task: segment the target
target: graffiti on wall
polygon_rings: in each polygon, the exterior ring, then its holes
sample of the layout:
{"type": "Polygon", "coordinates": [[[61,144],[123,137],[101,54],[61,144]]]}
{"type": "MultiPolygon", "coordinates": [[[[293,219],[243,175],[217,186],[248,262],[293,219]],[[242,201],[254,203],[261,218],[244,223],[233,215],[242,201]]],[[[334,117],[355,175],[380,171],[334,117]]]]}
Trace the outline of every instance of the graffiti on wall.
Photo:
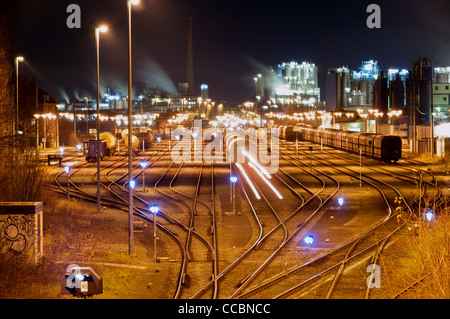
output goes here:
{"type": "Polygon", "coordinates": [[[4,216],[0,216],[0,253],[11,253],[15,255],[19,255],[22,254],[30,249],[30,243],[32,243],[34,239],[34,234],[35,224],[33,215],[6,215],[4,216]]]}

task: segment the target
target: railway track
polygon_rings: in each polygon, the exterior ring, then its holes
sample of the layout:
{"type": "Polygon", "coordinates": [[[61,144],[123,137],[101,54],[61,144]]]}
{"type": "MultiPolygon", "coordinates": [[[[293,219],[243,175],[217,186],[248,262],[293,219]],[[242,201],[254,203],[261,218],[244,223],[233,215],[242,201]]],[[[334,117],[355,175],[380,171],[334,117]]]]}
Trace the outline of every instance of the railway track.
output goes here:
{"type": "MultiPolygon", "coordinates": [[[[376,232],[380,233],[381,224],[376,226],[349,242],[340,246],[331,253],[319,257],[312,261],[291,269],[288,271],[274,276],[259,285],[255,285],[239,296],[241,298],[283,298],[297,294],[299,290],[302,290],[309,285],[328,275],[334,270],[339,270],[326,297],[330,297],[336,287],[336,284],[340,279],[347,263],[353,259],[367,251],[371,248],[379,246],[379,240],[374,243],[370,243],[367,239],[376,237],[368,236],[376,232]],[[283,286],[285,291],[280,292],[283,286]],[[316,268],[320,265],[320,271],[316,268]],[[361,251],[356,252],[357,248],[361,251]]],[[[388,218],[381,223],[385,224],[388,220],[392,220],[396,221],[391,213],[388,201],[386,199],[386,206],[388,210],[388,218]]],[[[377,235],[377,237],[381,236],[383,242],[387,242],[385,237],[392,234],[388,232],[385,236],[377,235]]]]}
{"type": "MultiPolygon", "coordinates": [[[[184,279],[185,277],[184,266],[186,263],[187,257],[185,253],[186,249],[184,244],[180,239],[181,235],[176,232],[178,231],[186,232],[187,230],[183,224],[172,217],[161,212],[158,212],[158,216],[167,221],[167,226],[153,219],[149,209],[149,204],[145,200],[134,194],[133,194],[136,201],[144,204],[144,207],[140,207],[135,204],[133,208],[134,216],[150,224],[156,225],[156,226],[169,236],[169,239],[175,241],[180,251],[180,269],[178,278],[176,281],[176,287],[173,296],[174,299],[179,297],[181,293],[184,279]]],[[[114,199],[105,198],[105,196],[102,197],[102,205],[111,207],[128,213],[128,196],[123,195],[128,192],[125,186],[127,181],[123,182],[121,186],[119,182],[127,177],[128,174],[122,174],[118,177],[112,179],[108,176],[107,181],[108,179],[108,185],[102,182],[101,184],[103,188],[108,189],[114,199]],[[116,186],[116,190],[112,190],[112,185],[116,186]]],[[[93,195],[85,191],[71,182],[73,186],[77,187],[77,193],[73,195],[83,200],[96,201],[96,195],[93,195]]],[[[111,168],[107,173],[108,175],[112,172],[122,167],[128,163],[119,163],[116,167],[112,167],[118,163],[114,162],[106,167],[111,168]]],[[[90,166],[93,164],[83,164],[78,167],[80,170],[90,166]]],[[[62,174],[58,174],[55,178],[56,183],[61,185],[58,181],[58,177],[62,174]]],[[[160,159],[165,153],[164,151],[157,159],[156,161],[160,159]]],[[[95,180],[95,173],[91,176],[95,180]]],[[[138,165],[134,168],[137,169],[138,165]]]]}
{"type": "MultiPolygon", "coordinates": [[[[367,239],[381,238],[362,251],[368,250],[369,248],[375,250],[374,258],[372,256],[372,263],[376,263],[382,250],[393,235],[406,225],[406,221],[401,222],[399,226],[399,221],[394,218],[396,214],[389,214],[387,219],[382,221],[381,225],[375,225],[372,229],[355,240],[351,245],[342,263],[341,263],[329,289],[326,298],[331,297],[337,284],[344,273],[345,267],[349,260],[362,254],[358,253],[353,253],[353,250],[362,244],[362,247],[366,246],[369,241],[367,239]],[[379,233],[375,236],[373,236],[373,232],[379,233]],[[379,234],[381,230],[383,234],[379,234]]],[[[396,194],[404,199],[401,193],[393,186],[385,182],[381,181],[381,184],[391,188],[396,194]]],[[[335,167],[348,167],[341,163],[329,162],[335,167]]],[[[413,214],[410,206],[406,203],[406,209],[410,217],[413,214]]],[[[367,299],[371,290],[367,287],[365,296],[367,299]]],[[[373,181],[371,183],[377,180],[371,177],[369,178],[373,181]]],[[[386,196],[386,204],[389,205],[386,196]]],[[[385,194],[387,192],[379,190],[385,194]]],[[[366,178],[368,176],[362,175],[366,178]]],[[[364,181],[368,183],[368,180],[364,181]]],[[[341,286],[343,286],[341,282],[341,286]]]]}
{"type": "MultiPolygon", "coordinates": [[[[269,271],[269,265],[274,264],[277,257],[284,258],[281,254],[283,250],[291,241],[295,241],[303,226],[307,225],[309,221],[315,217],[321,209],[336,192],[339,187],[339,183],[335,180],[328,176],[333,183],[336,183],[337,187],[329,192],[322,198],[318,195],[324,192],[326,183],[323,178],[319,178],[311,174],[321,184],[321,188],[316,192],[311,191],[311,190],[285,171],[280,168],[280,174],[274,175],[278,180],[280,185],[284,185],[292,194],[296,196],[299,203],[292,212],[281,217],[277,212],[268,198],[264,194],[259,187],[255,186],[264,201],[260,201],[256,200],[249,190],[241,184],[241,191],[246,199],[255,220],[258,226],[258,236],[252,245],[222,271],[218,276],[220,283],[220,289],[226,291],[228,294],[223,293],[225,298],[238,298],[241,293],[249,284],[257,279],[265,276],[265,272],[269,271]],[[301,188],[311,197],[305,201],[305,195],[302,195],[294,189],[294,185],[301,188]],[[267,208],[269,208],[271,220],[268,217],[267,208]],[[305,212],[309,204],[309,212],[305,212]]],[[[209,288],[210,284],[199,291],[193,298],[198,298],[204,294],[209,288]]]]}
{"type": "MultiPolygon", "coordinates": [[[[282,210],[279,202],[269,195],[270,191],[257,183],[255,187],[262,200],[257,200],[248,185],[241,183],[237,191],[248,207],[256,227],[255,240],[247,245],[246,249],[221,270],[218,263],[219,245],[217,240],[215,178],[214,164],[198,163],[193,165],[186,162],[187,155],[180,162],[172,161],[168,166],[162,165],[164,172],[156,179],[152,172],[153,180],[147,180],[147,185],[152,185],[150,193],[134,193],[134,215],[141,219],[154,224],[169,237],[164,239],[176,241],[179,249],[179,273],[172,298],[238,298],[312,298],[330,298],[341,295],[340,289],[346,290],[346,271],[350,264],[360,263],[361,258],[372,256],[374,264],[391,237],[405,224],[399,225],[393,212],[392,199],[396,196],[404,199],[401,193],[391,185],[368,174],[359,172],[356,163],[349,158],[341,165],[334,159],[318,157],[302,148],[300,156],[293,157],[289,143],[285,143],[286,151],[280,153],[280,158],[285,162],[273,176],[272,182],[283,189],[282,194],[290,198],[285,203],[296,203],[288,210],[282,210]],[[377,190],[385,202],[386,216],[383,220],[332,250],[309,261],[301,261],[294,267],[281,271],[279,266],[298,248],[294,247],[322,215],[332,199],[341,189],[341,184],[335,176],[336,172],[357,180],[360,176],[364,183],[377,190]],[[149,198],[154,199],[170,207],[170,213],[159,212],[160,221],[155,221],[149,211],[149,198]],[[313,282],[316,290],[311,290],[313,282]]],[[[110,195],[102,194],[102,205],[128,211],[127,180],[128,173],[120,173],[127,161],[114,161],[102,169],[101,185],[110,195]]],[[[97,198],[71,179],[92,164],[82,163],[76,166],[70,177],[70,195],[93,201],[97,198]]],[[[165,163],[164,156],[169,153],[163,144],[147,161],[151,163],[147,170],[156,169],[156,163],[165,163]]],[[[417,177],[406,173],[395,177],[405,182],[417,183],[417,177]]],[[[66,193],[63,172],[55,178],[61,193],[66,193]]],[[[386,175],[392,173],[388,168],[370,168],[386,175]]],[[[144,171],[136,166],[132,175],[138,178],[144,171]]],[[[235,173],[244,181],[243,172],[236,166],[235,173]]],[[[326,155],[335,158],[339,156],[327,150],[326,155]]],[[[370,294],[370,290],[366,290],[366,299],[370,294]]],[[[423,181],[430,186],[432,182],[423,181]]],[[[96,181],[95,173],[91,177],[96,181]]]]}

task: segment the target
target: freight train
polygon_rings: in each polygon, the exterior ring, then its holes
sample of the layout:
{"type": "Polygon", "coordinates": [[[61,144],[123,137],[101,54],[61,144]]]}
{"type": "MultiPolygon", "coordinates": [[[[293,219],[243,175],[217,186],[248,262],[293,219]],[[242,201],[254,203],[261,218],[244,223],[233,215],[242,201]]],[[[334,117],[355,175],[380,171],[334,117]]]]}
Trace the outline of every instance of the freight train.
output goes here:
{"type": "Polygon", "coordinates": [[[364,156],[388,162],[392,161],[395,163],[401,158],[402,152],[402,142],[401,138],[397,136],[355,132],[332,129],[321,129],[308,126],[298,126],[279,126],[280,132],[280,137],[289,141],[294,141],[297,139],[322,144],[331,147],[357,154],[361,153],[364,156]]]}
{"type": "MultiPolygon", "coordinates": [[[[121,134],[121,138],[117,138],[113,133],[109,132],[104,132],[99,135],[100,143],[100,159],[102,159],[109,156],[114,155],[119,148],[119,143],[120,141],[123,150],[128,151],[128,130],[124,130],[121,134]]],[[[138,133],[138,136],[132,134],[132,150],[135,155],[139,154],[141,150],[148,149],[154,143],[155,139],[155,135],[153,131],[149,130],[138,133]]],[[[97,139],[91,139],[89,140],[83,141],[83,152],[88,162],[96,161],[97,157],[97,139]]]]}

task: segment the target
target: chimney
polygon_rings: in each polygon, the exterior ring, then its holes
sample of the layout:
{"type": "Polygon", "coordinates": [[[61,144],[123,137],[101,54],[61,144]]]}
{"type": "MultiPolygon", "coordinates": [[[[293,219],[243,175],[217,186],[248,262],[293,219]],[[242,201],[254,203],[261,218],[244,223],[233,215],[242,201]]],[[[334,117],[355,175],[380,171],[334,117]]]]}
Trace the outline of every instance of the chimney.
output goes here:
{"type": "Polygon", "coordinates": [[[189,89],[188,93],[190,96],[194,96],[194,75],[193,56],[192,35],[192,19],[190,16],[188,19],[188,29],[187,50],[187,80],[189,85],[189,89]]]}

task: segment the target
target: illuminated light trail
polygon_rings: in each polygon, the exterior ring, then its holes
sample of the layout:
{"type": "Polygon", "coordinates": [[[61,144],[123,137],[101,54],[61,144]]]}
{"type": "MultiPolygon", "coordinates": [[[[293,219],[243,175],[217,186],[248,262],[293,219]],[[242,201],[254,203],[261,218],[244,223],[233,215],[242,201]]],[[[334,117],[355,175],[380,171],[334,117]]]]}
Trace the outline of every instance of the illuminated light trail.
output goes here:
{"type": "Polygon", "coordinates": [[[235,164],[239,169],[243,175],[247,182],[249,186],[250,186],[254,193],[257,199],[261,199],[260,195],[259,194],[251,181],[243,168],[239,163],[235,163],[235,164]]]}
{"type": "Polygon", "coordinates": [[[241,152],[243,155],[248,157],[250,161],[260,169],[263,174],[267,176],[267,178],[271,179],[271,177],[269,173],[255,160],[245,151],[241,151],[241,152]]]}
{"type": "Polygon", "coordinates": [[[274,186],[270,183],[258,169],[250,162],[248,165],[254,169],[260,176],[265,182],[274,192],[278,197],[279,199],[283,199],[282,195],[278,192],[274,186]]]}

